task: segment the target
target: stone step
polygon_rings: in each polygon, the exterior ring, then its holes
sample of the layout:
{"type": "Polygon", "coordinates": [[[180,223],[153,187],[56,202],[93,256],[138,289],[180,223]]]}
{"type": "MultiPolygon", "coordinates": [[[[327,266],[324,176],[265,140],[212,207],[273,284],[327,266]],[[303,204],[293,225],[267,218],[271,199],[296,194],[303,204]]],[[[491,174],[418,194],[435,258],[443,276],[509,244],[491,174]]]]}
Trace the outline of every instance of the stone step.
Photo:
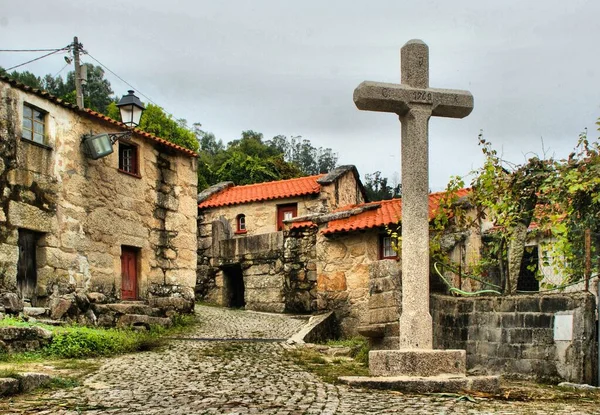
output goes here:
{"type": "Polygon", "coordinates": [[[41,307],[24,307],[23,312],[24,315],[28,317],[33,317],[38,318],[44,316],[49,316],[51,311],[47,308],[41,307]]]}
{"type": "Polygon", "coordinates": [[[101,313],[109,311],[121,314],[126,314],[143,315],[156,317],[161,315],[160,309],[152,307],[147,304],[143,302],[121,302],[123,303],[101,304],[96,304],[95,306],[97,310],[101,313]]]}
{"type": "Polygon", "coordinates": [[[116,326],[121,328],[130,327],[144,327],[148,329],[152,326],[172,327],[172,323],[171,319],[162,317],[155,317],[146,315],[136,314],[125,314],[118,318],[116,326]]]}

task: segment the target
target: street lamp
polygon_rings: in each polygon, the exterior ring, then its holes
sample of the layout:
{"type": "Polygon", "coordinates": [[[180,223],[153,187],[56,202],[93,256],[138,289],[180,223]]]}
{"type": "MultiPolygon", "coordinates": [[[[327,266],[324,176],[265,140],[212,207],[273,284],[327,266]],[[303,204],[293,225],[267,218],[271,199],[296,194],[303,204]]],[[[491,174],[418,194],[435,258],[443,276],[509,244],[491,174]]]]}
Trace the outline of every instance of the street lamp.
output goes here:
{"type": "Polygon", "coordinates": [[[113,145],[120,139],[128,139],[131,137],[133,130],[139,123],[143,112],[145,108],[139,98],[135,96],[133,90],[129,90],[127,95],[123,96],[117,105],[120,112],[122,123],[126,125],[129,129],[127,131],[114,133],[103,133],[95,135],[85,134],[82,138],[82,143],[84,147],[84,153],[90,158],[94,160],[107,156],[113,152],[113,145]]]}
{"type": "Polygon", "coordinates": [[[122,122],[131,128],[138,126],[143,112],[145,108],[139,98],[135,96],[133,90],[129,90],[127,95],[123,96],[117,105],[119,109],[121,117],[122,122]]]}

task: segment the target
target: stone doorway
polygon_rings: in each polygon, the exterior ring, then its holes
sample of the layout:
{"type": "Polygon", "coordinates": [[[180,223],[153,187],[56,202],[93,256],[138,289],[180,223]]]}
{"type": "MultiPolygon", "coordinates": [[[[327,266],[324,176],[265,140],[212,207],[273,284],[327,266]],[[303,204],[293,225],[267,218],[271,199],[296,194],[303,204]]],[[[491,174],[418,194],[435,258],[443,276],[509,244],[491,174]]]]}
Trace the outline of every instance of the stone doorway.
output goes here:
{"type": "Polygon", "coordinates": [[[245,306],[245,288],[242,270],[240,264],[234,264],[234,265],[223,267],[224,287],[223,297],[225,306],[232,308],[241,308],[245,306]]]}
{"type": "Polygon", "coordinates": [[[18,234],[18,238],[19,256],[17,266],[17,285],[19,294],[22,299],[34,306],[36,305],[37,271],[37,256],[36,254],[38,242],[42,234],[37,232],[25,229],[19,229],[18,234]]]}

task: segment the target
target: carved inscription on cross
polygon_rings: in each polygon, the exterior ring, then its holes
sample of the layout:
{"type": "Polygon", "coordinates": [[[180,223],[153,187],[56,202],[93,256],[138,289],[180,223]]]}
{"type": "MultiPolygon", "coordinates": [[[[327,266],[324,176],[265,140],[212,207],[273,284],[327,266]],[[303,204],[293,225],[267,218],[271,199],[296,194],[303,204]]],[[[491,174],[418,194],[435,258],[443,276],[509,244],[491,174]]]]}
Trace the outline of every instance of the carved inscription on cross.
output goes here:
{"type": "Polygon", "coordinates": [[[429,55],[428,46],[420,40],[411,40],[401,48],[401,84],[393,84],[364,81],[354,90],[354,101],[358,109],[363,110],[395,113],[399,115],[402,127],[401,137],[402,183],[402,217],[401,221],[402,237],[401,253],[402,259],[402,310],[400,318],[400,349],[432,349],[432,321],[429,312],[429,219],[428,196],[429,187],[428,178],[428,123],[431,116],[462,118],[470,114],[473,108],[473,96],[467,91],[429,88],[429,55]]]}

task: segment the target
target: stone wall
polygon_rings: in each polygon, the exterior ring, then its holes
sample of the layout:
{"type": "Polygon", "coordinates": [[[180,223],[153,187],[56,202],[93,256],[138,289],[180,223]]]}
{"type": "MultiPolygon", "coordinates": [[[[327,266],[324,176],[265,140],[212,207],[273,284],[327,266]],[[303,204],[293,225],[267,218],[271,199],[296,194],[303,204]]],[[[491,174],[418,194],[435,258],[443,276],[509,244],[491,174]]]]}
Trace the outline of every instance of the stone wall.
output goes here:
{"type": "Polygon", "coordinates": [[[119,130],[113,124],[79,111],[66,108],[34,94],[17,89],[0,81],[0,256],[0,284],[3,290],[14,291],[16,286],[18,251],[18,229],[25,229],[39,232],[37,255],[37,286],[35,303],[46,306],[49,296],[72,292],[76,289],[99,292],[114,300],[120,298],[121,276],[120,254],[122,245],[139,249],[139,269],[138,292],[140,298],[146,298],[151,285],[179,285],[191,288],[195,286],[196,252],[196,160],[134,134],[131,142],[139,148],[139,177],[118,172],[118,152],[96,161],[84,157],[81,145],[82,134],[119,130]],[[47,146],[39,146],[21,139],[23,101],[46,111],[47,146]]]}
{"type": "Polygon", "coordinates": [[[369,338],[371,350],[390,349],[396,349],[399,345],[399,315],[401,311],[401,262],[393,259],[385,259],[374,262],[369,265],[369,286],[368,307],[366,315],[358,328],[359,333],[369,338]]]}
{"type": "Polygon", "coordinates": [[[524,295],[501,297],[458,298],[440,295],[431,295],[431,312],[434,324],[434,348],[467,349],[467,367],[522,378],[533,378],[547,382],[567,381],[579,383],[592,383],[596,364],[595,319],[595,300],[592,294],[584,292],[566,294],[524,295]]]}
{"type": "Polygon", "coordinates": [[[321,185],[321,192],[320,197],[327,211],[331,211],[339,207],[363,203],[365,201],[364,194],[359,181],[357,172],[355,166],[340,166],[330,173],[318,181],[321,185]]]}
{"type": "Polygon", "coordinates": [[[248,236],[263,234],[277,231],[277,206],[280,205],[297,203],[298,209],[297,214],[300,216],[321,212],[323,208],[323,202],[315,195],[273,200],[268,200],[257,202],[203,209],[200,213],[200,224],[206,224],[224,218],[229,224],[230,229],[233,231],[232,237],[241,238],[248,236]],[[245,214],[247,232],[242,234],[235,234],[237,226],[236,219],[239,214],[245,214]]]}
{"type": "Polygon", "coordinates": [[[377,230],[370,231],[350,233],[328,237],[318,234],[317,241],[317,305],[319,310],[335,310],[337,319],[341,322],[341,333],[347,337],[356,334],[358,325],[365,320],[368,305],[369,289],[369,265],[378,260],[378,254],[379,234],[377,230]]]}

